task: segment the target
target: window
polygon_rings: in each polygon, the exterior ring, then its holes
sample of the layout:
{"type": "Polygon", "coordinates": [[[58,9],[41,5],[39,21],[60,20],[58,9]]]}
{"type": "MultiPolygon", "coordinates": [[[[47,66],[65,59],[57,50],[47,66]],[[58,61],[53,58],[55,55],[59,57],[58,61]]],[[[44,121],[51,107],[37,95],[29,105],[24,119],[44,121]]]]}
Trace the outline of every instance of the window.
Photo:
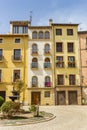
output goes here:
{"type": "Polygon", "coordinates": [[[3,51],[4,50],[0,49],[0,60],[3,60],[3,51]]]}
{"type": "Polygon", "coordinates": [[[14,54],[13,59],[16,60],[21,60],[21,49],[14,49],[14,54]]]}
{"type": "Polygon", "coordinates": [[[62,29],[56,29],[56,35],[62,35],[62,29]]]}
{"type": "Polygon", "coordinates": [[[45,78],[45,87],[51,87],[51,83],[50,78],[51,77],[47,76],[45,78]]]}
{"type": "Polygon", "coordinates": [[[38,34],[38,38],[41,39],[43,39],[44,38],[43,33],[41,30],[38,34]]]}
{"type": "Polygon", "coordinates": [[[24,34],[28,33],[28,26],[13,26],[13,33],[16,34],[14,33],[20,34],[24,34]]]}
{"type": "Polygon", "coordinates": [[[51,68],[51,66],[50,59],[48,58],[45,59],[44,68],[51,68]]]}
{"type": "Polygon", "coordinates": [[[67,47],[68,52],[74,52],[74,43],[69,43],[68,42],[67,47]]]}
{"type": "Polygon", "coordinates": [[[68,56],[68,67],[73,67],[71,68],[75,67],[75,57],[73,56],[68,56]]]}
{"type": "Polygon", "coordinates": [[[28,32],[28,26],[23,26],[23,33],[27,34],[28,32]]]}
{"type": "Polygon", "coordinates": [[[33,44],[32,47],[32,53],[37,54],[38,53],[37,44],[33,44]]]}
{"type": "Polygon", "coordinates": [[[0,43],[3,43],[3,40],[4,39],[0,38],[0,43]]]}
{"type": "Polygon", "coordinates": [[[45,34],[45,39],[50,39],[50,35],[49,31],[46,31],[45,34]]]}
{"type": "Polygon", "coordinates": [[[0,83],[2,80],[2,70],[0,70],[0,83]]]}
{"type": "Polygon", "coordinates": [[[32,34],[32,39],[37,39],[37,32],[35,30],[32,34]]]}
{"type": "Polygon", "coordinates": [[[14,82],[18,79],[20,79],[20,70],[14,70],[13,73],[13,82],[14,82]]]}
{"type": "Polygon", "coordinates": [[[76,83],[75,79],[75,75],[69,75],[69,85],[75,85],[75,81],[76,83]]]}
{"type": "Polygon", "coordinates": [[[63,51],[62,44],[63,43],[58,42],[60,43],[56,43],[56,52],[62,52],[63,51]]]}
{"type": "Polygon", "coordinates": [[[73,35],[73,29],[67,29],[67,35],[73,35]]]}
{"type": "Polygon", "coordinates": [[[87,48],[87,37],[86,39],[86,50],[87,48]]]}
{"type": "Polygon", "coordinates": [[[45,91],[44,93],[44,97],[50,97],[50,91],[45,91]]]}
{"type": "Polygon", "coordinates": [[[38,62],[37,58],[33,58],[32,61],[32,68],[38,68],[38,62]]]}
{"type": "Polygon", "coordinates": [[[45,53],[47,54],[50,53],[50,45],[49,44],[45,44],[44,54],[45,53]]]}
{"type": "Polygon", "coordinates": [[[63,56],[56,56],[56,67],[63,68],[64,66],[63,56]]]}
{"type": "Polygon", "coordinates": [[[15,41],[15,43],[20,43],[20,38],[16,38],[15,41]]]}
{"type": "Polygon", "coordinates": [[[60,85],[64,85],[64,76],[62,75],[57,75],[57,84],[60,85]]]}
{"type": "Polygon", "coordinates": [[[32,87],[37,87],[38,83],[38,78],[35,76],[33,76],[32,79],[32,87]]]}

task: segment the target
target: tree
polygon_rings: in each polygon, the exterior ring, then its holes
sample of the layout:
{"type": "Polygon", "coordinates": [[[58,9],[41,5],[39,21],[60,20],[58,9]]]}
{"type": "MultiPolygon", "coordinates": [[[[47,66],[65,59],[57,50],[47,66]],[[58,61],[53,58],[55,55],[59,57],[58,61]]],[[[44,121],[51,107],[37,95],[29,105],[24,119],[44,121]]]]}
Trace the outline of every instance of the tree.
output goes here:
{"type": "Polygon", "coordinates": [[[14,90],[17,91],[19,98],[18,97],[19,101],[20,103],[20,93],[22,93],[23,92],[25,88],[24,83],[22,80],[18,79],[15,81],[14,88],[14,90]]]}

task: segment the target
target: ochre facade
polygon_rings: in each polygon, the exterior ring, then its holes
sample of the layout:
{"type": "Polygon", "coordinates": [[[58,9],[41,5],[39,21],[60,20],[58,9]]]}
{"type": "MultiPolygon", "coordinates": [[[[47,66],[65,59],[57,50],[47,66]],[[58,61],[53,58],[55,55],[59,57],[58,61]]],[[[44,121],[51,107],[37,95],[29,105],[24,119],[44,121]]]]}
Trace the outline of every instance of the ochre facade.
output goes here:
{"type": "Polygon", "coordinates": [[[26,105],[36,104],[45,105],[76,105],[76,104],[80,105],[81,103],[82,90],[81,83],[81,68],[80,64],[81,62],[80,51],[80,47],[78,33],[78,24],[64,24],[60,23],[58,24],[52,23],[52,20],[49,21],[49,26],[31,26],[31,23],[28,21],[11,21],[10,24],[10,34],[1,34],[0,37],[0,76],[1,80],[0,85],[0,95],[4,97],[6,101],[10,100],[12,100],[8,97],[12,95],[13,85],[16,76],[24,82],[25,90],[21,93],[21,97],[20,102],[25,104],[26,105]]]}

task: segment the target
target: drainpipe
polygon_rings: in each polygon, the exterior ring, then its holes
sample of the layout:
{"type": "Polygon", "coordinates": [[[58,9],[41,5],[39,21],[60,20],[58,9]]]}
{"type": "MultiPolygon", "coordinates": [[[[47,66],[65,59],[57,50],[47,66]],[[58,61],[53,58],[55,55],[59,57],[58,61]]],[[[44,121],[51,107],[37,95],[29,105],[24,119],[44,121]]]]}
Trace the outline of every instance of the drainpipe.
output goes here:
{"type": "Polygon", "coordinates": [[[56,101],[56,75],[55,62],[55,30],[54,25],[52,25],[53,33],[53,70],[54,80],[53,78],[54,84],[54,104],[56,105],[57,104],[56,101]]]}
{"type": "MultiPolygon", "coordinates": [[[[24,36],[24,41],[23,39],[24,44],[23,42],[24,46],[24,63],[23,74],[24,74],[23,79],[24,83],[24,87],[26,87],[25,84],[25,76],[26,72],[25,74],[26,64],[26,46],[25,37],[27,36],[24,36]]],[[[25,90],[24,88],[23,95],[23,104],[24,106],[25,98],[25,90]]]]}
{"type": "MultiPolygon", "coordinates": [[[[81,103],[82,105],[83,92],[83,85],[82,72],[82,64],[81,51],[81,47],[80,36],[79,38],[79,45],[80,57],[80,81],[81,93],[81,103]]],[[[79,33],[79,35],[80,35],[80,34],[79,33]]]]}

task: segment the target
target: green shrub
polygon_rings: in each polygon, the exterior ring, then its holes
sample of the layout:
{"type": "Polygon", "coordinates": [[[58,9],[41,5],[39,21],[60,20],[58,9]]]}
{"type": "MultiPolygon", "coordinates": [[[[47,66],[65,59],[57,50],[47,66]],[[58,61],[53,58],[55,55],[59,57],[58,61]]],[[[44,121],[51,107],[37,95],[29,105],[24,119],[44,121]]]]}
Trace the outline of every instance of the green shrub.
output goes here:
{"type": "Polygon", "coordinates": [[[35,105],[31,105],[29,109],[30,112],[36,112],[37,109],[35,105]]]}
{"type": "Polygon", "coordinates": [[[3,115],[7,115],[7,117],[12,116],[13,112],[12,111],[14,108],[14,102],[10,101],[6,101],[8,102],[4,102],[1,107],[1,109],[3,113],[3,115]]]}
{"type": "Polygon", "coordinates": [[[0,98],[0,105],[1,107],[4,102],[4,99],[1,95],[0,98]]]}

